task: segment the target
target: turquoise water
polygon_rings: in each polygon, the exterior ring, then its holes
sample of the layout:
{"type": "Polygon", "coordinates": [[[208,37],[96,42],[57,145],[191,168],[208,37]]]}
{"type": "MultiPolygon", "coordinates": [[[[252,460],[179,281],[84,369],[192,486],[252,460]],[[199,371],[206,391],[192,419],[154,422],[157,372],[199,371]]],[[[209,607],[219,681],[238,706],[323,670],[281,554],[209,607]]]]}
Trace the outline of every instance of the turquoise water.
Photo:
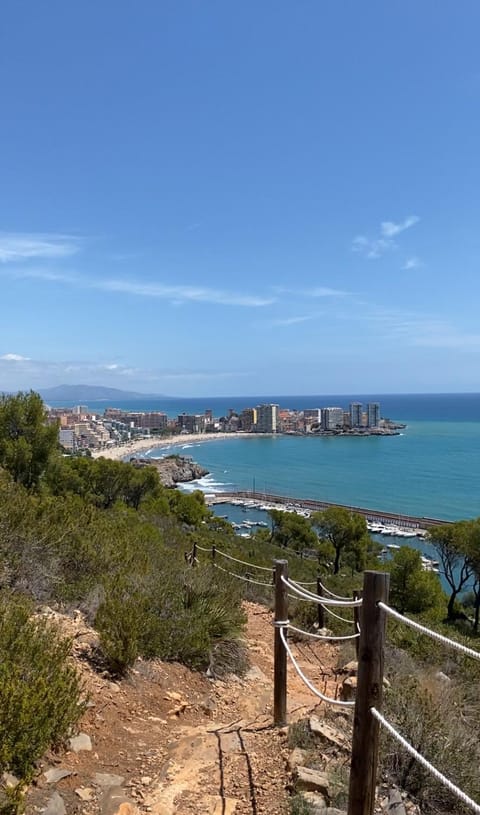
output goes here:
{"type": "Polygon", "coordinates": [[[411,421],[401,435],[389,437],[308,437],[287,436],[248,438],[229,438],[190,445],[181,444],[167,450],[152,450],[152,456],[159,456],[176,451],[189,455],[209,470],[210,476],[202,480],[200,486],[210,491],[254,488],[259,493],[266,492],[302,498],[309,498],[390,511],[453,520],[480,515],[480,422],[411,421]]]}
{"type": "MultiPolygon", "coordinates": [[[[298,409],[337,405],[346,408],[351,401],[378,401],[381,406],[381,415],[408,424],[402,435],[391,437],[330,437],[326,438],[290,437],[242,439],[228,438],[218,442],[210,441],[184,449],[212,473],[201,485],[211,491],[235,488],[252,489],[255,482],[255,490],[336,502],[349,505],[452,520],[480,516],[480,393],[464,394],[374,394],[283,396],[263,396],[141,399],[108,403],[114,407],[137,410],[163,410],[173,417],[183,412],[199,414],[210,408],[216,417],[225,416],[230,408],[237,411],[264,402],[274,402],[285,408],[298,409]]],[[[103,413],[107,402],[90,402],[92,412],[103,413]]]]}

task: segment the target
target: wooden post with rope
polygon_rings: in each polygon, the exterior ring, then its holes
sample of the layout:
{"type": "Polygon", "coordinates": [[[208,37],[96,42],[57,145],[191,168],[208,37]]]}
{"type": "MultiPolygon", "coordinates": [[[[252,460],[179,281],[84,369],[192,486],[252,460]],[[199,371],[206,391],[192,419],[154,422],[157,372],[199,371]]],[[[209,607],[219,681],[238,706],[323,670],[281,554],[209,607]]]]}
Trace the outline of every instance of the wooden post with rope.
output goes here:
{"type": "MultiPolygon", "coordinates": [[[[324,606],[319,603],[317,605],[318,623],[319,629],[323,629],[325,627],[324,612],[324,606]]],[[[324,596],[322,583],[320,577],[317,577],[317,594],[319,598],[324,596]]]]}
{"type": "Polygon", "coordinates": [[[383,694],[384,652],[385,640],[385,613],[377,606],[380,601],[388,604],[389,574],[375,571],[365,571],[362,598],[363,602],[360,608],[360,628],[357,689],[354,718],[348,808],[348,815],[374,815],[375,795],[378,755],[379,723],[371,714],[371,707],[381,710],[383,694]]]}
{"type": "MultiPolygon", "coordinates": [[[[360,615],[358,606],[354,606],[353,611],[354,636],[358,634],[360,630],[360,615]]],[[[359,655],[359,638],[360,637],[356,636],[355,643],[355,650],[357,662],[359,655]]],[[[355,600],[360,599],[362,595],[361,591],[355,590],[353,592],[353,599],[355,600]]]]}
{"type": "Polygon", "coordinates": [[[285,726],[287,722],[287,654],[280,635],[281,623],[285,624],[288,620],[288,586],[282,581],[288,579],[288,560],[275,560],[275,601],[274,624],[274,726],[285,726]]]}

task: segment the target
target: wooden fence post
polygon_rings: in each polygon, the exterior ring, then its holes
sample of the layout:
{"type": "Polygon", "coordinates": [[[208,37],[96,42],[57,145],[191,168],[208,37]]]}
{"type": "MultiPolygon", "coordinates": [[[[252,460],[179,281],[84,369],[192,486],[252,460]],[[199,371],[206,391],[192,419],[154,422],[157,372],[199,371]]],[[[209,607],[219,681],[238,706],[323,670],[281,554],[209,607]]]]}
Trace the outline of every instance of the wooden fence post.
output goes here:
{"type": "Polygon", "coordinates": [[[195,542],[193,543],[192,554],[192,567],[196,567],[197,563],[197,543],[195,542]]]}
{"type": "Polygon", "coordinates": [[[213,564],[215,561],[216,553],[216,549],[215,545],[212,545],[211,554],[213,564]]]}
{"type": "MultiPolygon", "coordinates": [[[[283,727],[287,722],[287,654],[280,635],[280,627],[278,623],[288,621],[288,588],[281,578],[288,579],[288,560],[275,560],[275,601],[274,624],[274,725],[283,727]]],[[[286,628],[283,635],[287,636],[286,628]]]]}
{"type": "MultiPolygon", "coordinates": [[[[323,629],[325,626],[325,617],[324,606],[319,603],[317,604],[318,622],[319,629],[323,629]]],[[[320,577],[317,577],[317,594],[319,598],[324,596],[320,577]]]]}
{"type": "MultiPolygon", "coordinates": [[[[360,614],[359,607],[356,605],[353,609],[353,614],[354,634],[357,635],[360,630],[360,614]]],[[[359,655],[359,637],[357,636],[355,640],[355,650],[357,662],[359,655]]],[[[361,591],[355,590],[353,592],[353,599],[355,600],[361,598],[362,595],[361,591]]]]}
{"type": "Polygon", "coordinates": [[[385,640],[385,613],[378,606],[379,601],[388,603],[389,574],[367,570],[364,574],[363,599],[360,614],[360,627],[357,688],[354,718],[348,809],[348,815],[373,815],[375,803],[375,794],[378,754],[379,724],[370,711],[372,705],[381,710],[383,694],[384,648],[385,640]]]}

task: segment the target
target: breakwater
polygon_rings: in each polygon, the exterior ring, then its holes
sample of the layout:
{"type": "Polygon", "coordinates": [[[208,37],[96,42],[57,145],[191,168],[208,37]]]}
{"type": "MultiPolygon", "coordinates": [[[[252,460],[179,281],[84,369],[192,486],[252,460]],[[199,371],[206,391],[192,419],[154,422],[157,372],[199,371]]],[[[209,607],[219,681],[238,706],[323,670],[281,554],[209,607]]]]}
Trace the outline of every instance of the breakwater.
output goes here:
{"type": "Polygon", "coordinates": [[[310,510],[315,512],[327,509],[334,506],[340,506],[350,511],[362,515],[369,521],[375,523],[395,524],[397,526],[409,529],[427,529],[434,526],[453,523],[443,519],[394,513],[380,510],[311,499],[302,499],[250,490],[224,491],[216,495],[216,500],[245,499],[310,510]]]}

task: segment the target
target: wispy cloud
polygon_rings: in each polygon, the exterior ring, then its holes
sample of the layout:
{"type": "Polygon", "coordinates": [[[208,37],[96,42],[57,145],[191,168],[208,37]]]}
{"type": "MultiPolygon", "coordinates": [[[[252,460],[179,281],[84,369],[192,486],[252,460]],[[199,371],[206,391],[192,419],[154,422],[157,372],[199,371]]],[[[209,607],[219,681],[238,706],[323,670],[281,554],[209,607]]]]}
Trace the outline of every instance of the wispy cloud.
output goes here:
{"type": "Polygon", "coordinates": [[[68,235],[56,234],[12,233],[0,232],[0,263],[28,261],[34,259],[54,259],[65,258],[76,254],[79,250],[79,243],[78,239],[68,235]]]}
{"type": "Polygon", "coordinates": [[[377,326],[377,334],[379,338],[393,340],[399,348],[403,346],[443,349],[455,349],[467,352],[480,352],[480,333],[465,331],[446,319],[430,314],[419,313],[407,310],[393,309],[366,303],[359,303],[359,314],[362,321],[377,326]]]}
{"type": "Polygon", "coordinates": [[[145,282],[126,278],[116,279],[93,279],[55,269],[32,267],[27,265],[20,267],[13,264],[5,267],[3,273],[18,279],[32,279],[62,283],[80,288],[120,293],[140,297],[165,299],[176,305],[188,302],[210,304],[239,306],[244,307],[262,307],[274,303],[276,298],[253,295],[220,289],[187,285],[174,285],[161,282],[145,282]]]}
{"type": "Polygon", "coordinates": [[[397,248],[397,244],[393,239],[406,230],[412,227],[420,221],[419,216],[411,215],[406,217],[403,221],[396,223],[392,221],[385,221],[380,224],[380,234],[372,238],[364,235],[358,235],[354,238],[351,250],[370,259],[377,259],[386,253],[397,248]]]}
{"type": "Polygon", "coordinates": [[[354,238],[352,245],[352,251],[356,253],[361,254],[370,259],[376,259],[382,256],[385,252],[394,247],[393,241],[381,238],[375,239],[370,239],[363,235],[359,235],[354,238]]]}
{"type": "Polygon", "coordinates": [[[306,289],[299,287],[292,288],[292,287],[276,286],[272,288],[276,293],[281,294],[295,295],[300,297],[315,298],[342,297],[349,296],[350,292],[345,291],[323,286],[317,286],[306,289]]]}
{"type": "Polygon", "coordinates": [[[0,356],[0,360],[11,362],[24,362],[29,361],[30,358],[18,354],[12,353],[7,353],[0,356]]]}
{"type": "Polygon", "coordinates": [[[419,258],[414,256],[407,259],[402,267],[402,269],[406,271],[413,270],[419,268],[423,265],[419,258]]]}
{"type": "Polygon", "coordinates": [[[146,297],[167,299],[177,302],[187,301],[201,303],[254,307],[260,307],[268,305],[274,302],[274,298],[268,298],[205,287],[170,285],[154,282],[145,283],[140,281],[107,279],[108,280],[91,282],[90,287],[113,292],[118,292],[146,297]]]}
{"type": "Polygon", "coordinates": [[[203,382],[233,379],[251,376],[251,372],[222,370],[212,371],[204,369],[196,370],[185,368],[157,368],[145,369],[124,364],[120,362],[96,362],[77,360],[60,361],[31,359],[15,354],[4,354],[0,359],[0,374],[3,390],[15,390],[33,387],[41,388],[59,384],[77,384],[81,382],[143,389],[147,384],[162,392],[172,381],[179,385],[183,383],[187,386],[192,382],[203,382]]]}
{"type": "Polygon", "coordinates": [[[294,316],[292,317],[275,319],[270,321],[269,324],[273,326],[288,326],[306,322],[314,319],[314,315],[306,315],[304,316],[294,316]]]}
{"type": "Polygon", "coordinates": [[[419,216],[411,215],[405,218],[402,222],[398,223],[387,221],[381,223],[381,232],[385,237],[390,238],[394,237],[404,231],[417,224],[420,220],[419,216]]]}

